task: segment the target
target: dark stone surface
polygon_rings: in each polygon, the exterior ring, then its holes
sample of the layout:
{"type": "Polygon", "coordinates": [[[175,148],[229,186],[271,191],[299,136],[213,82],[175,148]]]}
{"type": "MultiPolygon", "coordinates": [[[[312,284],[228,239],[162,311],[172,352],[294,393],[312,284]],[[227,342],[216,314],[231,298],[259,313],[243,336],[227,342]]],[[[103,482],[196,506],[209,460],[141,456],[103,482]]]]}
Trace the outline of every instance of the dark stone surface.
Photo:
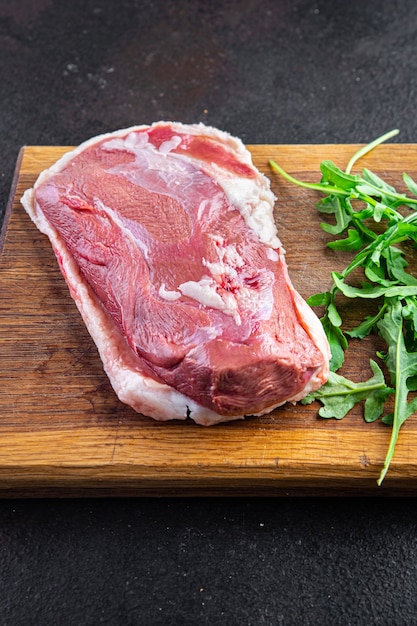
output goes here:
{"type": "Polygon", "coordinates": [[[0,501],[0,570],[3,588],[0,598],[1,624],[6,625],[106,624],[183,625],[300,625],[340,626],[365,624],[414,625],[417,609],[416,590],[417,562],[416,558],[415,507],[408,501],[333,500],[329,499],[223,500],[145,499],[141,500],[57,501],[0,501]]]}
{"type": "MultiPolygon", "coordinates": [[[[168,118],[186,122],[205,121],[239,136],[247,143],[286,143],[365,142],[396,126],[402,131],[397,141],[417,142],[416,94],[417,90],[417,4],[412,0],[397,1],[263,0],[204,2],[196,0],[143,1],[125,0],[0,0],[0,212],[4,212],[18,150],[24,144],[76,144],[97,133],[168,118]]],[[[180,625],[373,624],[416,624],[417,538],[414,500],[239,499],[139,500],[0,501],[0,623],[4,625],[109,624],[180,625]]]]}

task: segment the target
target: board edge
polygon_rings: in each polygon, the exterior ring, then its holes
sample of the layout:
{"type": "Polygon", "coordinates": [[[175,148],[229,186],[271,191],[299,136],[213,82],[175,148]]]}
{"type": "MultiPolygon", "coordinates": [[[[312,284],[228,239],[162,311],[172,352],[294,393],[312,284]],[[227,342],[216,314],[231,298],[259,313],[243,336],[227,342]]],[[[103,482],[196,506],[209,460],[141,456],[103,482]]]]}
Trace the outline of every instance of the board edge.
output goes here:
{"type": "Polygon", "coordinates": [[[13,206],[16,196],[17,186],[19,181],[21,168],[26,146],[20,148],[16,162],[11,185],[2,225],[0,231],[0,255],[2,254],[6,238],[6,235],[12,212],[13,206]]]}

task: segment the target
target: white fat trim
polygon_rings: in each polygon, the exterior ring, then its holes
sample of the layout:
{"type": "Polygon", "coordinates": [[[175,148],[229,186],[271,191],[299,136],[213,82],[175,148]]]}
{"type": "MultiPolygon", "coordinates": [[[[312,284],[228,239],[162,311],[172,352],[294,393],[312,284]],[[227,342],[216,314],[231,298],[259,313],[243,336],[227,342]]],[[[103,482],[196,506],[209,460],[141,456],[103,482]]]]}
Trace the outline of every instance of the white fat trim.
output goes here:
{"type": "MultiPolygon", "coordinates": [[[[144,238],[135,237],[131,230],[128,226],[120,217],[116,211],[106,205],[98,198],[94,196],[93,200],[95,207],[102,211],[107,215],[108,215],[109,219],[119,226],[119,227],[130,240],[138,247],[145,259],[149,257],[149,249],[145,242],[144,243],[144,238]]],[[[142,228],[139,223],[138,225],[136,222],[138,230],[142,228]]]]}
{"type": "MultiPolygon", "coordinates": [[[[256,232],[262,242],[274,248],[278,248],[282,246],[278,237],[273,215],[275,197],[270,188],[270,180],[260,172],[254,180],[237,176],[221,178],[221,167],[216,180],[225,193],[230,203],[234,205],[239,210],[249,227],[256,232]]],[[[155,147],[149,141],[147,132],[140,133],[136,131],[151,129],[165,124],[168,122],[159,122],[149,126],[136,126],[93,138],[80,146],[67,157],[65,165],[76,153],[105,138],[109,140],[103,144],[103,148],[129,150],[133,153],[145,147],[157,151],[155,147]]],[[[198,135],[203,133],[226,144],[238,154],[241,161],[253,167],[252,158],[250,153],[239,138],[234,137],[228,133],[202,124],[186,125],[179,123],[169,123],[174,131],[198,135]]],[[[168,141],[163,143],[159,148],[160,153],[167,154],[181,143],[181,137],[175,136],[168,141]]],[[[201,206],[199,210],[203,211],[205,207],[201,206]]],[[[204,163],[200,165],[204,170],[204,163]]],[[[57,170],[61,169],[57,163],[57,170]]],[[[182,158],[188,159],[183,154],[182,158]]]]}
{"type": "Polygon", "coordinates": [[[203,258],[202,261],[203,265],[208,269],[213,277],[225,276],[231,279],[236,279],[238,275],[236,268],[242,268],[245,264],[244,260],[238,252],[233,244],[223,246],[223,238],[212,235],[211,237],[217,245],[216,250],[219,260],[216,262],[210,262],[203,258]]]}
{"type": "Polygon", "coordinates": [[[216,290],[217,286],[213,278],[207,276],[200,279],[200,281],[187,281],[179,285],[178,289],[180,290],[182,294],[193,299],[206,306],[220,310],[224,310],[226,307],[224,302],[216,290]]]}
{"type": "Polygon", "coordinates": [[[221,296],[217,291],[217,285],[215,281],[212,277],[204,276],[198,281],[188,281],[181,284],[178,288],[182,294],[209,308],[220,310],[225,314],[234,318],[236,324],[240,326],[241,320],[237,308],[236,298],[231,294],[226,292],[221,296]]]}
{"type": "Polygon", "coordinates": [[[241,255],[237,252],[236,247],[232,244],[230,244],[224,248],[224,254],[223,256],[224,262],[230,266],[232,266],[240,268],[244,266],[245,262],[241,255]]]}
{"type": "MultiPolygon", "coordinates": [[[[148,148],[156,150],[149,140],[147,132],[137,132],[144,131],[169,124],[174,131],[197,135],[204,134],[212,138],[216,138],[227,145],[238,154],[241,161],[253,167],[252,158],[250,153],[239,138],[234,137],[228,133],[206,125],[202,123],[189,125],[173,122],[158,122],[151,125],[139,125],[96,136],[84,142],[61,157],[53,166],[41,173],[33,188],[35,188],[46,181],[55,173],[60,171],[70,164],[71,160],[86,149],[99,143],[104,142],[101,146],[104,150],[111,149],[127,150],[134,152],[148,144],[148,148]]],[[[273,209],[275,197],[270,188],[270,183],[268,178],[259,172],[255,180],[235,176],[216,179],[218,183],[225,193],[230,203],[236,205],[249,227],[257,233],[261,241],[274,248],[282,247],[278,237],[273,215],[273,209]]]]}
{"type": "Polygon", "coordinates": [[[224,237],[219,234],[216,234],[210,233],[208,236],[219,246],[221,247],[224,246],[224,237]]]}
{"type": "Polygon", "coordinates": [[[170,140],[163,142],[159,147],[159,152],[163,154],[168,154],[173,150],[174,150],[180,145],[182,140],[181,137],[177,136],[173,136],[170,140]]]}
{"type": "Polygon", "coordinates": [[[279,260],[279,256],[277,252],[273,249],[269,247],[266,247],[266,256],[267,256],[269,260],[276,262],[279,260]]]}
{"type": "Polygon", "coordinates": [[[210,201],[208,200],[202,200],[204,201],[200,202],[197,213],[197,220],[198,222],[201,221],[202,216],[205,210],[208,208],[210,209],[210,201]]]}
{"type": "Polygon", "coordinates": [[[274,219],[273,212],[275,197],[269,188],[269,181],[264,176],[260,174],[264,186],[260,186],[258,180],[235,177],[224,179],[218,181],[225,193],[230,203],[234,205],[239,211],[249,227],[258,234],[260,240],[273,248],[277,248],[281,247],[281,243],[277,235],[277,230],[274,219]]]}
{"type": "Polygon", "coordinates": [[[102,143],[100,149],[104,151],[126,151],[135,154],[137,150],[141,150],[149,146],[149,138],[147,132],[139,133],[132,133],[134,132],[128,134],[126,138],[116,137],[102,143]]]}
{"type": "MultiPolygon", "coordinates": [[[[201,122],[196,124],[184,124],[167,120],[153,123],[152,125],[146,124],[136,125],[111,132],[101,134],[88,139],[75,148],[69,148],[67,152],[50,167],[41,173],[34,186],[35,188],[49,178],[55,173],[62,171],[70,162],[74,158],[88,148],[98,144],[106,139],[111,140],[115,138],[122,138],[122,140],[129,134],[161,127],[168,125],[178,133],[182,132],[193,135],[199,135],[203,134],[213,138],[215,137],[227,144],[238,154],[241,160],[249,165],[252,165],[251,155],[241,140],[227,132],[205,124],[201,122]]],[[[145,132],[140,134],[147,143],[148,140],[148,134],[145,132]]]]}
{"type": "Polygon", "coordinates": [[[248,311],[256,315],[256,320],[269,320],[273,311],[272,286],[266,286],[259,290],[254,290],[247,287],[241,287],[236,294],[236,298],[240,309],[248,311]]]}
{"type": "Polygon", "coordinates": [[[217,278],[222,276],[226,276],[228,278],[233,279],[237,279],[237,271],[232,267],[221,262],[215,262],[211,263],[207,261],[203,258],[202,262],[204,266],[208,269],[213,277],[217,278]]]}
{"type": "Polygon", "coordinates": [[[101,145],[101,150],[106,151],[125,151],[126,149],[126,145],[124,140],[120,138],[116,138],[105,142],[101,145]]]}
{"type": "Polygon", "coordinates": [[[181,294],[177,291],[171,290],[167,290],[164,283],[163,282],[160,286],[158,293],[161,298],[168,301],[173,301],[178,300],[181,296],[181,294]]]}

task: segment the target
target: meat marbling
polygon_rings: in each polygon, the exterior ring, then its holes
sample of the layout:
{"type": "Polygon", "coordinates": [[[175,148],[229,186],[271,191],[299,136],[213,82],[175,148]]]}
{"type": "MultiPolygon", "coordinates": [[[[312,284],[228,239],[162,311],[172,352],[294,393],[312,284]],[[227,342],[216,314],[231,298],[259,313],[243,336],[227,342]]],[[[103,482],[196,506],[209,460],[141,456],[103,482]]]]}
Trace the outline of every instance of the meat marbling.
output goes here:
{"type": "Polygon", "coordinates": [[[39,229],[49,237],[67,284],[101,356],[103,366],[119,399],[139,412],[159,420],[192,418],[198,423],[206,425],[268,412],[287,401],[295,402],[324,383],[328,375],[329,348],[319,320],[291,284],[273,216],[274,198],[268,179],[253,166],[250,153],[238,138],[202,124],[156,123],[150,126],[138,126],[93,138],[67,154],[40,175],[33,188],[25,192],[21,202],[39,229]]]}

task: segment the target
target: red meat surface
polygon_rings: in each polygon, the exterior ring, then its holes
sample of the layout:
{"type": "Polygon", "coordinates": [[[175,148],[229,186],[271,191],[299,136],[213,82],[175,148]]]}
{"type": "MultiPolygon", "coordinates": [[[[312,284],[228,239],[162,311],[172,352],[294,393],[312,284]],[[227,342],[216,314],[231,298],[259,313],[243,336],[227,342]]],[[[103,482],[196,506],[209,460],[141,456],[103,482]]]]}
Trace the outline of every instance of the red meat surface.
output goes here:
{"type": "Polygon", "coordinates": [[[192,417],[196,422],[208,424],[266,412],[287,401],[296,401],[325,382],[328,374],[329,350],[319,321],[292,286],[272,216],[274,198],[267,179],[253,166],[250,155],[238,139],[204,125],[185,125],[162,122],[105,135],[86,142],[40,176],[33,189],[26,192],[22,202],[38,227],[50,237],[66,281],[97,346],[105,369],[119,398],[143,413],[159,419],[192,417]]]}

